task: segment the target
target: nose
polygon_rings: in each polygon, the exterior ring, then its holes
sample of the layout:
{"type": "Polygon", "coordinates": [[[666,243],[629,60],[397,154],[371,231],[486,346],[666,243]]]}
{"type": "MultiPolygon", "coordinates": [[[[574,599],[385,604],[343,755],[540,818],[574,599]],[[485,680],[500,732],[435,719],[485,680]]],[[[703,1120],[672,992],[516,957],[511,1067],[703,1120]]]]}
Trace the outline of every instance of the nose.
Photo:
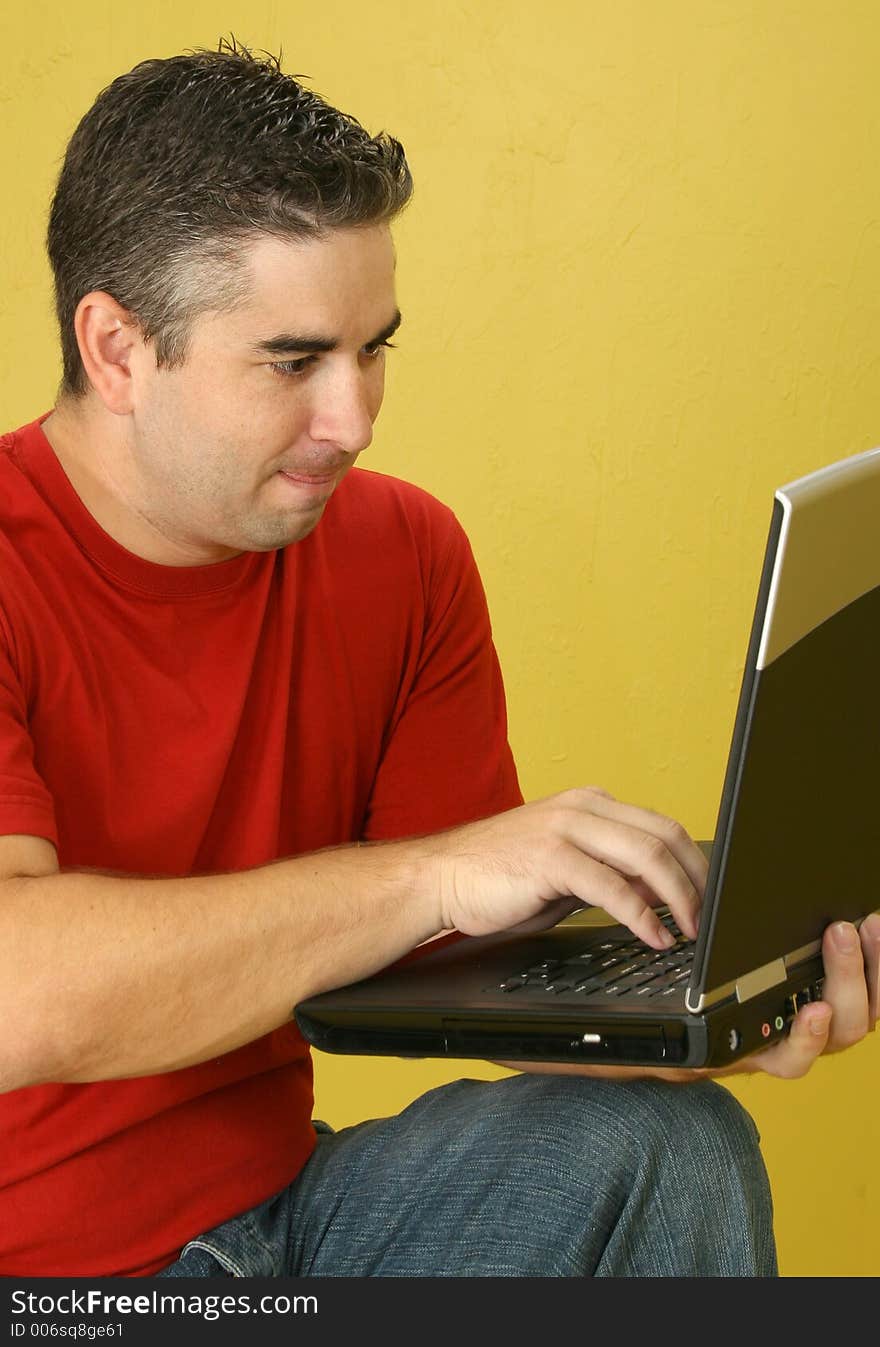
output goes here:
{"type": "Polygon", "coordinates": [[[345,454],[357,455],[371,444],[373,422],[378,411],[381,398],[377,399],[373,383],[362,370],[357,369],[337,372],[317,393],[311,421],[310,434],[315,442],[331,443],[345,454]]]}

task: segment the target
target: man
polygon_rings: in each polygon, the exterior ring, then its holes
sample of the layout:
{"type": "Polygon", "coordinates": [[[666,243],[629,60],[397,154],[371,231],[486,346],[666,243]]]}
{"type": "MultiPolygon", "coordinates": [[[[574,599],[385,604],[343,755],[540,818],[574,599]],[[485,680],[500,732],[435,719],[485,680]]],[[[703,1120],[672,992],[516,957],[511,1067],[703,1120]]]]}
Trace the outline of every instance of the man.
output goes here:
{"type": "MultiPolygon", "coordinates": [[[[481,586],[467,542],[450,511],[412,486],[351,467],[369,443],[383,395],[385,350],[399,323],[390,223],[408,201],[412,181],[399,143],[362,127],[245,50],[227,49],[141,64],[103,92],[71,138],[48,227],[65,369],[56,409],[0,441],[0,1070],[4,1171],[0,1203],[0,1272],[9,1275],[772,1275],[775,1269],[769,1195],[753,1125],[729,1093],[697,1073],[541,1067],[493,1084],[463,1081],[429,1094],[396,1117],[333,1133],[313,1128],[310,1057],[290,1018],[299,999],[374,972],[444,930],[473,934],[550,924],[581,903],[599,903],[656,949],[666,937],[653,908],[663,901],[694,936],[706,873],[702,855],[678,824],[589,787],[523,806],[507,741],[502,687],[481,586]]],[[[877,1018],[878,921],[826,933],[827,1002],[805,1007],[786,1040],[744,1068],[801,1075],[822,1050],[859,1040],[877,1018]]]]}

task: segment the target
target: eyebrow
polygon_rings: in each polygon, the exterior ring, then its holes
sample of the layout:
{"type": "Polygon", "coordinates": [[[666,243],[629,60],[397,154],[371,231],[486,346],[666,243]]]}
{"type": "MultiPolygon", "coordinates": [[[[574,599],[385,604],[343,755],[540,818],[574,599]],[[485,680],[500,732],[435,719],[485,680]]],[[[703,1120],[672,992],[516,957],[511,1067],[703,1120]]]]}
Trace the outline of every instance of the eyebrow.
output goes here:
{"type": "MultiPolygon", "coordinates": [[[[285,332],[255,343],[253,348],[257,353],[277,355],[332,352],[338,348],[340,340],[314,334],[296,334],[285,332]]],[[[399,309],[388,324],[365,345],[378,345],[392,336],[398,329],[402,321],[402,316],[399,309]]]]}

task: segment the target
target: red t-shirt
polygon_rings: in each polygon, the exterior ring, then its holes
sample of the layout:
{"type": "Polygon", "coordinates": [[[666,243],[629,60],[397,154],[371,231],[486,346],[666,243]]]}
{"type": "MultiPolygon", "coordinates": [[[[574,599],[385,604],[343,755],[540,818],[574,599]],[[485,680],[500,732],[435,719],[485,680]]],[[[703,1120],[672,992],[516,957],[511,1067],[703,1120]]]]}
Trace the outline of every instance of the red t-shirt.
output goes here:
{"type": "MultiPolygon", "coordinates": [[[[36,834],[56,844],[60,865],[175,877],[248,868],[334,844],[426,833],[514,806],[522,801],[507,740],[504,695],[482,587],[466,537],[451,512],[423,491],[395,479],[355,468],[340,484],[315,532],[295,546],[206,566],[168,567],[137,558],[105,533],[81,503],[40,427],[42,419],[0,439],[0,834],[36,834]]],[[[171,1262],[188,1239],[263,1200],[292,1180],[312,1151],[312,1074],[308,1048],[292,1023],[218,1059],[163,1075],[86,1084],[47,1084],[0,1095],[0,1275],[135,1275],[152,1273],[171,1262]]]]}

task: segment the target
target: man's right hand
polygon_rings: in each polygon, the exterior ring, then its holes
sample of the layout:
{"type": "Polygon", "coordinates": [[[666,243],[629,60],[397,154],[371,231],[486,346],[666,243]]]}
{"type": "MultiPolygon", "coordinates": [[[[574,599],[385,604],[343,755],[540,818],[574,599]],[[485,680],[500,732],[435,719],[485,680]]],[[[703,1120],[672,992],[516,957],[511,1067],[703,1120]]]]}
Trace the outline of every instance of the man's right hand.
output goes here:
{"type": "Polygon", "coordinates": [[[443,926],[470,935],[545,929],[584,905],[600,906],[649,945],[660,950],[672,942],[653,908],[667,903],[683,934],[694,939],[708,871],[706,858],[681,825],[655,812],[620,802],[599,787],[576,788],[425,840],[437,867],[443,926]]]}

